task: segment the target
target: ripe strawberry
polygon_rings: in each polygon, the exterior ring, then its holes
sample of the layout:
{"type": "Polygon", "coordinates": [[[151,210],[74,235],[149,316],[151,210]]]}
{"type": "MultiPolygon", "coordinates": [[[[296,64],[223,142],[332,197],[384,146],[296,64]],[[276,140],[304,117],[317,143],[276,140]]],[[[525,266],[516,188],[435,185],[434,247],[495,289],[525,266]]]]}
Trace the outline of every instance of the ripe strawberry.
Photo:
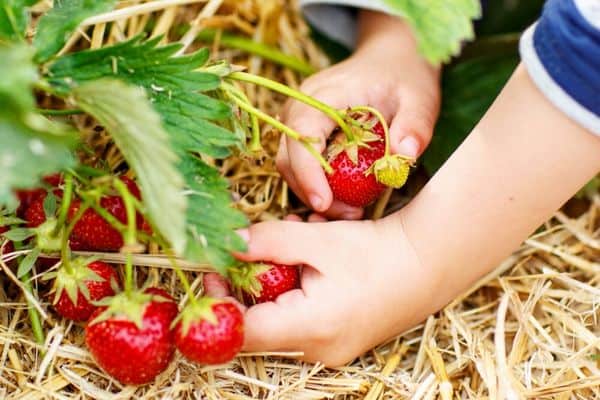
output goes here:
{"type": "MultiPolygon", "coordinates": [[[[123,239],[120,233],[102,217],[92,209],[87,209],[75,225],[71,234],[70,239],[80,245],[83,250],[95,251],[118,252],[123,245],[123,239]]],[[[123,201],[120,197],[114,196],[105,197],[100,200],[100,205],[121,222],[126,224],[127,220],[126,213],[123,201]]],[[[81,205],[80,200],[74,200],[69,207],[68,217],[70,221],[76,215],[81,205]]]]}
{"type": "Polygon", "coordinates": [[[17,216],[22,217],[20,218],[25,218],[26,211],[35,200],[41,197],[42,199],[46,193],[46,189],[37,188],[39,189],[24,190],[20,190],[16,191],[16,195],[19,201],[19,206],[17,210],[17,216]]]}
{"type": "Polygon", "coordinates": [[[123,384],[141,385],[153,381],[156,376],[165,370],[171,360],[175,350],[173,333],[171,329],[171,325],[177,314],[177,305],[165,291],[155,288],[150,288],[143,292],[135,292],[131,294],[122,293],[111,299],[107,309],[99,309],[93,314],[85,330],[86,343],[93,357],[101,368],[123,384]]]}
{"type": "MultiPolygon", "coordinates": [[[[123,239],[120,233],[102,217],[92,209],[87,209],[75,225],[70,238],[72,245],[74,244],[82,250],[97,251],[116,252],[120,250],[123,245],[123,239]]],[[[126,225],[127,219],[124,200],[119,196],[112,195],[103,197],[100,201],[100,206],[122,223],[126,225]]],[[[122,177],[123,182],[127,185],[128,189],[136,198],[140,199],[141,194],[135,182],[126,177],[122,177]]],[[[76,215],[81,205],[80,200],[76,200],[71,203],[68,215],[70,220],[76,215]]],[[[148,226],[145,220],[138,214],[136,223],[138,228],[147,231],[148,226]]]]}
{"type": "Polygon", "coordinates": [[[212,365],[223,364],[232,360],[240,352],[244,339],[244,322],[242,313],[237,306],[228,301],[204,298],[197,303],[188,306],[180,315],[176,321],[175,329],[175,343],[180,352],[187,358],[195,362],[212,365]]]}
{"type": "Polygon", "coordinates": [[[57,271],[54,286],[55,293],[54,306],[57,313],[68,319],[80,322],[88,320],[93,312],[98,308],[92,303],[115,294],[115,287],[118,286],[119,278],[114,269],[108,264],[98,261],[89,263],[82,259],[77,259],[70,262],[72,272],[63,266],[57,271]]]}
{"type": "Polygon", "coordinates": [[[246,305],[263,303],[273,301],[281,294],[300,287],[300,279],[298,267],[278,264],[269,262],[261,263],[249,263],[242,266],[230,269],[230,277],[233,288],[241,290],[242,299],[246,305]]]}
{"type": "MultiPolygon", "coordinates": [[[[0,255],[8,254],[14,252],[14,244],[10,241],[4,245],[4,249],[0,255]]],[[[9,228],[4,226],[0,226],[0,235],[6,232],[10,229],[9,228]]],[[[0,236],[0,247],[4,241],[4,237],[0,236]]]]}
{"type": "Polygon", "coordinates": [[[353,143],[348,144],[345,135],[340,131],[336,136],[333,143],[328,148],[330,164],[334,172],[326,176],[335,199],[352,206],[362,208],[368,205],[378,198],[385,189],[384,185],[378,183],[374,174],[367,172],[372,164],[385,155],[385,136],[382,124],[378,122],[373,126],[372,132],[364,131],[357,134],[360,145],[353,143]]]}
{"type": "Polygon", "coordinates": [[[44,204],[46,196],[45,190],[43,194],[39,196],[31,202],[27,208],[24,213],[24,218],[27,222],[27,226],[31,228],[35,228],[41,225],[46,221],[46,217],[44,209],[44,204]]]}
{"type": "MultiPolygon", "coordinates": [[[[20,190],[15,191],[16,195],[20,202],[19,207],[17,210],[17,216],[25,219],[25,212],[34,201],[41,197],[44,198],[47,192],[45,189],[41,188],[34,188],[36,189],[20,190]]],[[[60,186],[63,182],[63,178],[61,174],[57,173],[51,175],[45,176],[42,180],[48,185],[53,188],[60,186]]]]}

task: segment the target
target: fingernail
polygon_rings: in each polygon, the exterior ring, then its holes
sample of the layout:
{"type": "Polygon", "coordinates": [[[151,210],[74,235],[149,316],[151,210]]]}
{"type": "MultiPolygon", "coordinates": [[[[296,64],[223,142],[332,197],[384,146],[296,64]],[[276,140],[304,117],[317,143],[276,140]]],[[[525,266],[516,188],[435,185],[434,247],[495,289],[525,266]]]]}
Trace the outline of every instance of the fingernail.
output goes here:
{"type": "Polygon", "coordinates": [[[362,211],[360,210],[356,211],[350,211],[343,213],[342,218],[342,219],[347,220],[354,220],[359,219],[362,215],[362,211]]]}
{"type": "Polygon", "coordinates": [[[398,154],[408,157],[413,158],[417,158],[419,151],[419,143],[413,136],[408,136],[401,140],[398,146],[397,150],[398,154]]]}
{"type": "Polygon", "coordinates": [[[249,242],[250,238],[249,230],[247,229],[241,229],[236,231],[239,236],[247,243],[249,242]]]}
{"type": "Polygon", "coordinates": [[[309,198],[312,208],[317,211],[322,211],[321,209],[323,202],[323,201],[320,196],[313,194],[309,196],[309,198]]]}

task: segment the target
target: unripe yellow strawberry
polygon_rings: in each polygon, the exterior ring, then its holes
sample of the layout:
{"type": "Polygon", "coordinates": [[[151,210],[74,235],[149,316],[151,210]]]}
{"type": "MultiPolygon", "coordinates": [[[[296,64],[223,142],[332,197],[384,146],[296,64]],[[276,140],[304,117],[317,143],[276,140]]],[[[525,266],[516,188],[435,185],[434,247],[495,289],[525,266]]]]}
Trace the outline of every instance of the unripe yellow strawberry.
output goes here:
{"type": "Polygon", "coordinates": [[[399,155],[389,155],[381,158],[374,162],[368,172],[374,174],[377,181],[382,184],[397,189],[402,187],[406,183],[413,161],[412,159],[399,155]]]}

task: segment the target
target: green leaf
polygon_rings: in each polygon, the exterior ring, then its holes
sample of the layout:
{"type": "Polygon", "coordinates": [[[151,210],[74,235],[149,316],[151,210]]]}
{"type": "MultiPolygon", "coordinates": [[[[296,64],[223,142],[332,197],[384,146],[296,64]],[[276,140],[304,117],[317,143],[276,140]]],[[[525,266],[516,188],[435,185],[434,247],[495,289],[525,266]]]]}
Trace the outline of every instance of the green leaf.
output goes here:
{"type": "Polygon", "coordinates": [[[464,140],[487,111],[516,67],[519,58],[515,54],[501,57],[495,56],[475,58],[452,66],[446,69],[443,77],[442,88],[443,97],[441,113],[431,142],[422,158],[423,163],[428,173],[433,175],[464,140]]]}
{"type": "Polygon", "coordinates": [[[9,240],[19,242],[31,237],[35,234],[34,230],[27,228],[14,228],[0,235],[3,236],[9,240]]]}
{"type": "Polygon", "coordinates": [[[22,224],[27,222],[25,220],[16,217],[0,215],[0,226],[4,226],[22,224]]]}
{"type": "Polygon", "coordinates": [[[57,201],[56,197],[53,192],[48,192],[48,193],[45,198],[43,204],[43,208],[46,218],[54,217],[56,212],[57,206],[57,201]]]}
{"type": "Polygon", "coordinates": [[[437,64],[441,62],[447,62],[451,57],[459,52],[463,41],[473,39],[474,31],[472,20],[481,17],[481,6],[479,0],[385,0],[388,5],[405,18],[412,28],[417,39],[420,52],[429,61],[433,64],[437,64]]]}
{"type": "Polygon", "coordinates": [[[220,87],[220,77],[212,73],[197,71],[207,62],[209,55],[208,50],[202,49],[192,54],[175,58],[175,54],[182,46],[175,43],[157,48],[160,37],[143,42],[140,36],[128,41],[104,48],[79,52],[60,57],[52,63],[49,69],[48,80],[58,91],[67,94],[76,85],[106,77],[114,77],[135,85],[144,87],[154,107],[161,116],[166,129],[178,154],[193,150],[215,158],[223,158],[229,155],[232,147],[239,145],[241,139],[233,133],[218,124],[231,117],[231,110],[228,105],[201,92],[210,92],[220,87]]]}
{"type": "Polygon", "coordinates": [[[116,0],[55,0],[53,8],[41,18],[38,24],[36,35],[33,42],[34,46],[37,50],[36,61],[41,62],[46,61],[59,52],[75,29],[87,18],[111,10],[116,4],[116,0]]]}
{"type": "Polygon", "coordinates": [[[8,47],[0,47],[0,77],[0,146],[0,205],[14,204],[15,200],[11,190],[17,188],[28,188],[37,185],[41,176],[50,172],[70,167],[75,163],[71,152],[76,140],[71,131],[60,125],[51,122],[34,111],[35,103],[31,89],[38,79],[36,70],[31,60],[31,51],[25,45],[8,47]]]}
{"type": "Polygon", "coordinates": [[[224,274],[227,267],[233,265],[235,261],[231,254],[232,251],[245,251],[245,242],[236,234],[234,230],[247,226],[248,222],[244,214],[233,207],[227,181],[221,177],[215,169],[209,166],[196,157],[189,155],[180,164],[180,169],[183,173],[188,186],[188,208],[187,215],[188,225],[187,229],[188,239],[185,256],[188,260],[198,262],[207,262],[214,266],[220,273],[224,274]]]}
{"type": "Polygon", "coordinates": [[[159,116],[152,107],[143,89],[129,85],[115,79],[98,79],[75,88],[72,93],[76,104],[82,109],[97,119],[108,131],[138,178],[146,206],[153,222],[173,247],[178,254],[182,253],[186,245],[185,222],[186,198],[183,193],[184,179],[175,166],[179,160],[172,148],[159,116]]]}
{"type": "Polygon", "coordinates": [[[32,269],[34,265],[40,254],[40,249],[35,248],[25,257],[24,257],[18,267],[17,274],[17,278],[21,278],[29,273],[32,269]]]}
{"type": "Polygon", "coordinates": [[[3,0],[0,6],[0,44],[4,41],[13,41],[24,40],[26,30],[29,20],[29,15],[27,7],[35,4],[38,0],[3,0]]]}
{"type": "Polygon", "coordinates": [[[31,112],[34,108],[35,102],[32,91],[33,86],[39,79],[36,67],[32,61],[32,51],[27,45],[13,45],[5,47],[0,46],[0,59],[3,61],[0,64],[0,95],[0,116],[4,114],[11,117],[15,117],[14,113],[20,115],[27,112],[31,112]]]}

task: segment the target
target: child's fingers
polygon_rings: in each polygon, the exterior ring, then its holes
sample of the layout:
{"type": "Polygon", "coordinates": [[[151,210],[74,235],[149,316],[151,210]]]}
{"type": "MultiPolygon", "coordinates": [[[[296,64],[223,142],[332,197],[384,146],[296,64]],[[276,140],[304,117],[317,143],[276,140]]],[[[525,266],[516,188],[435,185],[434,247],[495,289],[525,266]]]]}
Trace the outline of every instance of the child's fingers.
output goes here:
{"type": "MultiPolygon", "coordinates": [[[[289,162],[289,158],[287,154],[287,142],[284,138],[281,142],[277,157],[277,166],[283,177],[292,190],[300,199],[305,204],[310,205],[299,185],[295,175],[290,166],[289,162]]],[[[363,213],[362,209],[350,206],[334,199],[331,203],[331,205],[323,214],[332,219],[355,220],[362,218],[363,213]]]]}
{"type": "MultiPolygon", "coordinates": [[[[312,154],[300,142],[286,137],[287,149],[287,155],[282,153],[281,157],[287,157],[287,163],[296,180],[298,189],[309,202],[309,204],[315,211],[324,212],[331,206],[332,194],[326,179],[324,170],[312,154]]],[[[290,127],[307,137],[313,138],[315,142],[311,144],[318,153],[322,153],[325,148],[326,139],[331,133],[335,127],[335,122],[318,110],[294,101],[287,109],[285,123],[290,127]]],[[[330,95],[315,96],[328,104],[336,106],[330,95]]]]}
{"type": "Polygon", "coordinates": [[[314,249],[324,244],[318,242],[319,237],[323,240],[322,235],[318,234],[316,225],[301,222],[287,221],[269,221],[253,225],[248,229],[239,231],[240,236],[246,240],[248,249],[246,253],[239,253],[235,256],[244,261],[271,261],[288,265],[296,265],[303,264],[314,265],[316,255],[314,249]]]}
{"type": "Polygon", "coordinates": [[[206,273],[203,277],[203,284],[206,295],[210,297],[221,298],[226,297],[230,295],[230,288],[228,283],[225,278],[221,275],[217,273],[206,273]]]}
{"type": "Polygon", "coordinates": [[[228,283],[224,277],[217,273],[206,273],[203,277],[203,283],[206,296],[219,299],[226,299],[230,301],[238,307],[242,313],[246,313],[247,307],[239,302],[235,297],[231,296],[230,287],[228,283]]]}
{"type": "Polygon", "coordinates": [[[431,139],[439,110],[439,101],[437,97],[433,95],[430,96],[423,92],[416,93],[406,93],[402,95],[399,108],[392,122],[390,129],[391,149],[393,153],[402,155],[413,158],[419,157],[428,145],[431,139]]]}
{"type": "Polygon", "coordinates": [[[299,288],[279,296],[276,302],[263,303],[249,308],[245,315],[245,336],[244,351],[293,351],[303,348],[310,333],[310,328],[315,322],[312,317],[313,312],[309,306],[304,294],[299,288]]]}

